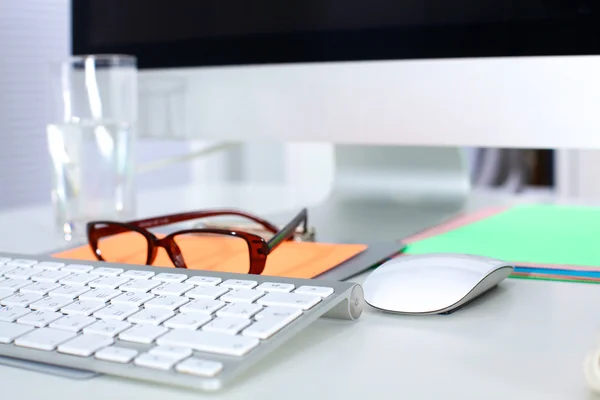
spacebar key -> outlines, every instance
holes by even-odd
[[[184,330],[174,330],[157,339],[157,344],[163,346],[170,346],[188,348],[198,351],[233,356],[243,356],[251,350],[259,345],[260,341],[254,338],[224,334],[211,332]]]

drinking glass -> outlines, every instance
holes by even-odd
[[[87,55],[72,57],[51,67],[51,103],[52,115],[47,127],[47,140],[52,168],[52,189],[51,193],[57,228],[66,240],[85,237],[85,224],[90,220],[107,219],[121,221],[132,219],[135,215],[135,147],[137,115],[137,62],[135,57],[124,55]]]

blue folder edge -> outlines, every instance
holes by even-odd
[[[600,271],[574,270],[533,267],[515,266],[515,272],[526,273],[530,273],[550,275],[556,275],[572,277],[577,278],[577,277],[584,278],[595,278],[600,279]]]

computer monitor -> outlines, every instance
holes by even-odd
[[[336,143],[335,148],[313,146],[296,153],[286,146],[289,170],[309,190],[314,190],[315,171],[303,173],[316,158],[319,178],[334,170],[333,200],[316,214],[323,219],[320,234],[330,226],[355,238],[375,234],[360,230],[376,218],[382,222],[377,232],[381,238],[400,237],[399,226],[421,229],[447,214],[401,210],[398,204],[462,200],[470,185],[457,146],[515,148],[598,148],[600,89],[600,4],[589,0],[180,0],[73,0],[73,53],[124,53],[137,55],[140,69],[140,136],[145,137],[260,141],[259,147],[274,142],[313,142]],[[265,167],[263,160],[280,156],[272,152],[253,151],[245,154],[252,160],[245,167],[281,171]],[[335,150],[336,168],[329,168],[326,153]],[[429,152],[420,147],[416,153],[413,146],[433,147]],[[405,148],[385,149],[389,145],[409,146]],[[370,147],[348,147],[357,144]]]
[[[141,135],[227,139],[273,139],[291,141],[325,141],[345,143],[511,147],[530,148],[578,148],[596,146],[600,123],[597,112],[600,98],[600,3],[590,0],[304,0],[298,1],[245,0],[90,0],[73,2],[73,53],[126,53],[138,56],[142,84]]]

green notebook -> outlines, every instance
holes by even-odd
[[[517,263],[524,262],[546,264],[563,264],[593,266],[600,266],[600,208],[571,206],[539,205],[524,205],[508,209],[495,215],[446,233],[419,241],[408,245],[405,254],[421,254],[437,252],[451,252],[475,254],[493,257]]]

